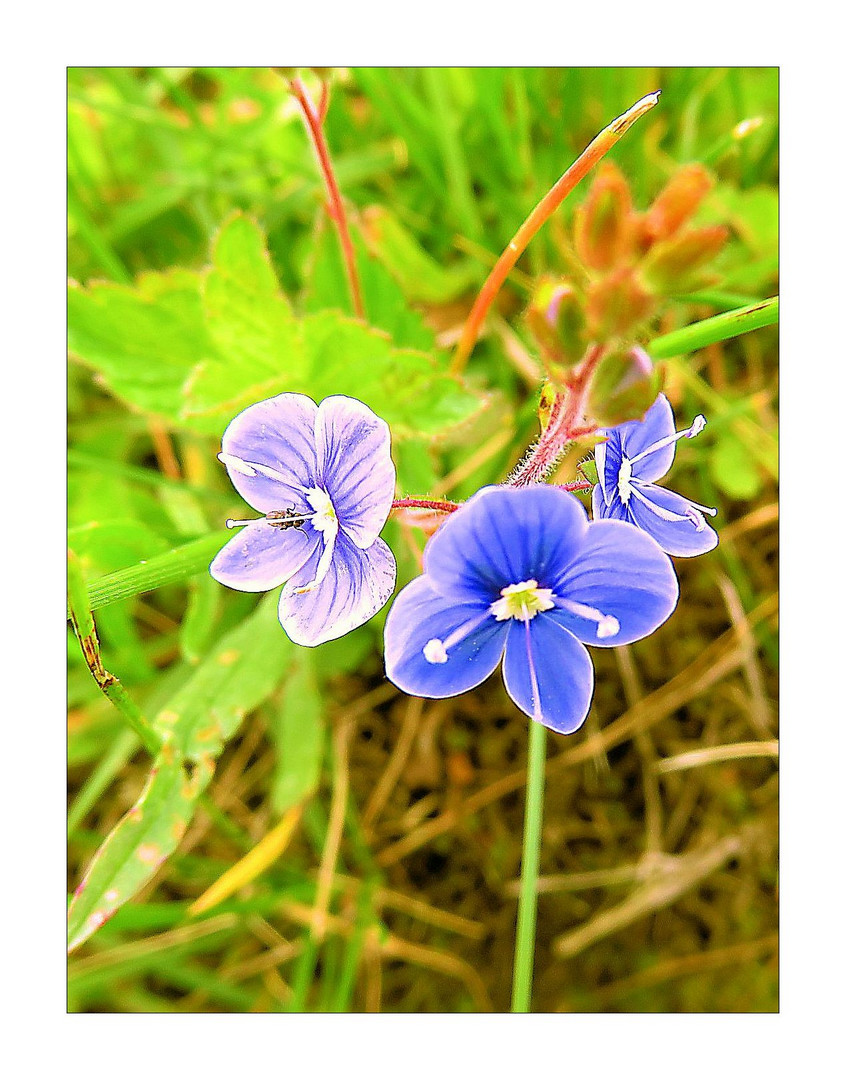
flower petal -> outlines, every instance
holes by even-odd
[[[622,521],[604,520],[590,524],[584,544],[574,560],[564,568],[552,587],[556,596],[594,609],[604,615],[614,617],[619,623],[619,631],[612,636],[598,638],[596,622],[561,609],[544,613],[547,618],[562,624],[581,641],[592,645],[609,647],[627,644],[647,636],[665,621],[676,607],[678,596],[678,581],[671,561],[651,538],[635,526]]]
[[[667,521],[636,497],[632,497],[629,502],[629,510],[636,525],[654,538],[660,547],[670,555],[689,557],[699,555],[711,550],[718,544],[718,533],[705,522],[698,531],[695,523],[685,516],[690,503],[680,495],[668,489],[652,485],[638,485],[638,489],[653,503],[672,513],[684,517],[683,521]]]
[[[318,409],[316,425],[316,451],[322,486],[329,492],[341,527],[359,548],[367,548],[381,532],[390,511],[395,489],[396,473],[390,454],[390,432],[387,424],[367,406],[355,399],[340,395],[324,398]]]
[[[492,616],[486,618],[487,604],[479,602],[470,603],[443,596],[433,588],[428,575],[415,579],[399,593],[387,617],[385,628],[385,666],[387,678],[408,694],[432,698],[442,698],[462,693],[480,684],[494,671],[502,655],[510,623],[497,622]],[[448,659],[443,663],[431,663],[424,655],[424,647],[432,638],[444,641],[464,626],[472,627],[474,623],[479,624],[448,650]]]
[[[381,539],[376,539],[366,551],[360,550],[340,531],[336,537],[333,557],[324,577],[318,586],[309,592],[298,593],[297,588],[314,580],[319,560],[319,551],[315,551],[297,573],[292,576],[282,591],[279,604],[279,620],[291,640],[300,645],[314,646],[342,636],[363,624],[385,604],[394,587],[396,575],[396,564],[391,551]]]
[[[262,512],[284,509],[291,503],[303,509],[302,488],[316,486],[317,469],[315,447],[315,423],[318,407],[308,396],[294,393],[285,393],[250,406],[235,417],[227,427],[222,439],[222,457],[234,487],[249,504]],[[273,477],[250,468],[249,463],[256,463],[274,473]]]
[[[453,513],[428,543],[424,555],[424,566],[436,588],[460,602],[461,598],[492,602],[498,598],[503,587],[534,578],[540,587],[548,587],[550,577],[579,550],[588,529],[586,510],[575,496],[547,484],[518,489],[502,486],[492,486],[481,489],[461,508]]]
[[[618,488],[618,481],[622,458],[621,438],[617,429],[612,429],[603,433],[606,437],[606,442],[597,444],[595,451],[595,459],[599,484],[604,503],[610,504]]]
[[[628,421],[615,429],[620,435],[622,446],[622,453],[630,460],[658,441],[675,434],[676,430],[673,410],[665,394],[660,394],[641,421]],[[661,478],[668,472],[674,460],[676,443],[674,442],[649,454],[633,466],[633,476],[647,482],[652,482]]]
[[[244,527],[219,552],[210,565],[210,574],[222,584],[239,591],[258,592],[270,590],[281,584],[302,567],[318,546],[322,546],[319,536],[307,526],[302,531],[291,528],[282,530],[261,519]]]
[[[535,714],[533,684],[535,680],[538,689],[540,720],[546,726],[559,733],[570,734],[581,726],[589,711],[594,685],[593,665],[586,648],[570,632],[544,612],[527,622],[515,624],[511,630],[506,648],[503,674],[507,692],[522,711],[532,718]]]
[[[617,491],[613,491],[610,499],[606,502],[598,485],[595,485],[592,492],[592,508],[594,520],[606,519],[629,520],[629,514]]]

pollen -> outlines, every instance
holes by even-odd
[[[526,623],[538,613],[555,607],[554,595],[552,589],[540,588],[535,578],[507,586],[501,590],[501,598],[490,605],[490,611],[497,621],[503,621],[512,617]]]

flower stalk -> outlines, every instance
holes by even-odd
[[[543,724],[534,721],[529,724],[529,746],[527,770],[527,789],[515,949],[511,1012],[526,1013],[531,1011],[531,991],[534,962],[537,903],[537,886],[540,856],[545,778],[546,729]]]
[[[323,125],[329,101],[328,85],[324,82],[319,106],[314,105],[301,79],[297,76],[289,80],[289,85],[300,106],[324,180],[328,196],[328,209],[338,231],[353,308],[357,317],[364,319],[365,315],[361,288],[355,261],[354,251],[345,211],[326,142]]]
[[[611,149],[634,123],[658,103],[660,90],[645,96],[600,132],[578,158],[533,209],[498,260],[478,295],[464,328],[451,364],[451,371],[456,374],[462,371],[474,347],[488,311],[505,281],[531,240],[572,190]]]

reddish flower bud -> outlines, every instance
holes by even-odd
[[[641,224],[642,235],[647,247],[658,241],[673,235],[686,223],[696,210],[704,197],[713,186],[714,181],[705,168],[698,164],[690,164],[682,167],[670,180],[653,202]]]
[[[662,378],[660,371],[655,370],[652,361],[642,348],[637,346],[624,350],[616,350],[604,355],[593,376],[588,394],[587,411],[600,425],[611,426],[642,417],[654,402],[661,388]]]
[[[606,161],[600,168],[586,201],[576,212],[574,222],[574,240],[576,251],[584,265],[596,271],[607,271],[621,264],[632,253],[635,236],[635,216],[633,212],[631,194],[627,181],[618,168]]]
[[[584,330],[585,326],[584,298],[569,281],[563,279],[555,281],[542,281],[535,292],[526,313],[528,328],[540,346],[547,369],[554,378],[580,361],[585,348]]]
[[[633,329],[651,315],[653,304],[652,299],[640,283],[631,268],[624,268],[608,277],[597,280],[590,285],[587,292],[587,318],[589,339],[603,342],[618,337],[630,335]]]
[[[710,226],[704,228],[685,231],[660,242],[653,247],[642,263],[641,272],[644,280],[650,289],[658,294],[677,294],[704,285],[700,270],[719,253],[728,238],[728,230],[722,226]]]

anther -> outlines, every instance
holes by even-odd
[[[613,616],[606,614],[590,606],[572,600],[558,599],[557,606],[579,617],[595,622],[597,626],[596,634],[598,638],[603,639],[616,636],[620,629],[619,621]]]
[[[425,658],[429,663],[436,664],[442,664],[447,662],[448,656],[442,640],[436,638],[432,638],[423,646],[423,653]]]
[[[656,441],[630,460],[633,464],[653,453],[683,438],[692,438],[701,433],[707,423],[704,416],[700,414],[695,417],[689,428],[683,429]]]

